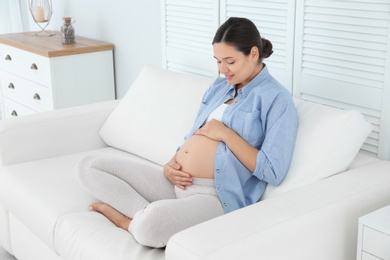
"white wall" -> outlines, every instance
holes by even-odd
[[[63,16],[73,16],[76,20],[74,25],[76,36],[82,36],[104,41],[114,44],[114,53],[117,96],[119,98],[123,97],[126,92],[136,78],[139,72],[145,64],[149,63],[158,66],[162,65],[161,38],[160,0],[149,0],[145,1],[137,0],[103,0],[52,0],[54,12],[51,23],[48,28],[58,30],[61,28]],[[34,31],[39,29],[32,19],[28,9],[25,7],[25,14],[27,11],[28,21],[26,27],[27,31]],[[29,0],[23,0],[26,7]]]
[[[1,34],[6,33],[11,33],[22,32],[23,28],[20,9],[19,1],[4,0],[0,0],[0,32]]]
[[[6,21],[10,21],[11,18],[10,15],[8,1],[4,0],[0,0],[0,33],[7,33],[11,32],[12,28],[11,23]]]

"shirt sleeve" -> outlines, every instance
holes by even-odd
[[[258,178],[272,185],[277,186],[282,182],[286,175],[290,166],[291,161],[294,150],[298,121],[296,109],[292,100],[283,99],[281,100],[275,100],[267,113],[266,121],[265,138],[261,148],[258,153],[256,160],[256,167],[253,174]]]

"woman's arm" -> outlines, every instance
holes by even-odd
[[[215,140],[224,142],[241,163],[246,167],[258,178],[265,181],[270,184],[275,185],[279,185],[286,175],[290,165],[294,148],[297,129],[298,120],[295,108],[293,102],[273,102],[274,109],[268,113],[266,131],[266,136],[260,150],[252,146],[235,132],[217,120],[212,120],[194,133],[199,134]]]
[[[244,139],[231,129],[226,126],[221,122],[213,119],[207,123],[201,128],[196,131],[195,134],[202,135],[215,140],[224,142],[241,163],[252,172],[254,172],[256,167],[256,161],[257,155],[259,151],[244,140]]]

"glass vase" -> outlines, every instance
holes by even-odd
[[[44,30],[48,25],[51,19],[53,11],[52,4],[51,0],[29,0],[29,9],[33,19],[37,25],[42,29],[34,35],[38,35],[43,32],[47,34],[46,35],[50,36],[55,35],[51,33]]]

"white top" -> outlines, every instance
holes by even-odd
[[[215,119],[221,122],[222,122],[222,117],[224,112],[228,105],[228,104],[223,103],[222,105],[218,107],[211,113],[206,121],[207,122],[208,122],[213,119]]]

